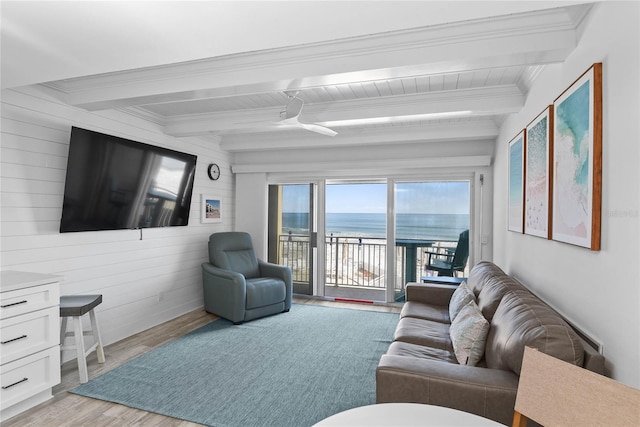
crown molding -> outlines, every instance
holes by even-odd
[[[117,109],[121,112],[150,122],[162,126],[166,126],[166,119],[162,116],[145,109],[138,107],[129,107]]]

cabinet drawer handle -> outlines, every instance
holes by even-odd
[[[0,342],[0,344],[5,344],[20,340],[28,337],[26,336],[28,335],[23,335],[19,337],[18,337],[8,340]]]
[[[17,385],[26,381],[28,381],[28,378],[26,377],[14,383],[6,386],[2,386],[2,388],[3,390],[8,389],[12,387]]]
[[[29,301],[25,300],[22,300],[24,301],[21,301],[9,304],[3,305],[0,306],[0,308],[5,308],[18,305],[27,303]]]

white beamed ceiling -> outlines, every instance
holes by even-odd
[[[577,45],[579,24],[589,11],[590,3],[469,20],[321,42],[219,56],[211,58],[47,82],[45,86],[68,104],[93,111],[116,109],[153,121],[164,127],[165,133],[178,137],[200,137],[218,142],[223,149],[233,152],[308,147],[330,147],[398,142],[491,140],[496,138],[505,116],[519,111],[524,104],[528,89],[544,66],[563,62]],[[287,100],[283,91],[297,90],[305,105],[299,120],[310,123],[450,112],[468,112],[455,118],[410,119],[384,124],[331,126],[339,135],[330,137],[295,128],[274,127]]]

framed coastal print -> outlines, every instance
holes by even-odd
[[[525,151],[525,131],[523,130],[509,142],[509,154],[508,161],[509,165],[508,190],[508,230],[523,233],[523,224],[524,212],[523,208],[524,196],[524,188],[523,183],[525,162],[524,164]]]
[[[602,63],[595,63],[554,101],[553,110],[554,121],[553,130],[553,158],[552,239],[588,248],[592,250],[600,250],[600,239],[602,172]]]
[[[211,223],[222,222],[222,216],[223,202],[222,198],[216,196],[212,196],[201,194],[201,223]]]
[[[524,233],[549,239],[551,235],[550,219],[551,215],[551,182],[552,178],[551,169],[551,160],[553,141],[553,136],[551,132],[553,128],[553,106],[549,106],[526,127],[525,173],[524,184],[525,201],[524,222]]]

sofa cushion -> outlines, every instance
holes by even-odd
[[[475,366],[480,360],[484,353],[486,339],[490,324],[483,316],[481,311],[472,299],[468,304],[463,307],[451,324],[450,329],[450,336],[454,350],[458,363],[465,365]]]
[[[584,351],[581,341],[573,329],[552,309],[528,291],[522,290],[509,290],[503,297],[493,317],[485,349],[485,355],[487,367],[493,369],[510,370],[519,375],[525,346],[529,346],[555,357],[582,367]]]
[[[467,279],[467,285],[477,298],[487,279],[494,277],[507,277],[506,273],[496,265],[487,261],[481,261],[472,268]]]
[[[510,288],[506,282],[509,280],[508,276],[498,276],[496,277],[488,278],[485,282],[477,297],[477,303],[484,316],[490,323],[504,295]]]
[[[399,341],[436,348],[448,350],[453,350],[452,344],[449,334],[449,324],[422,319],[409,317],[405,317],[400,319],[396,328],[394,336],[394,341]]]
[[[400,314],[400,318],[407,317],[411,317],[434,321],[442,323],[450,323],[449,310],[447,306],[434,305],[415,301],[407,301],[403,306]]]
[[[386,354],[400,356],[411,357],[423,359],[438,360],[450,363],[457,363],[456,357],[453,351],[448,349],[439,349],[415,344],[398,341],[394,341],[389,347]]]
[[[470,302],[475,300],[475,296],[469,289],[466,283],[462,282],[454,292],[451,298],[449,305],[449,317],[452,323],[453,322],[460,310]]]

